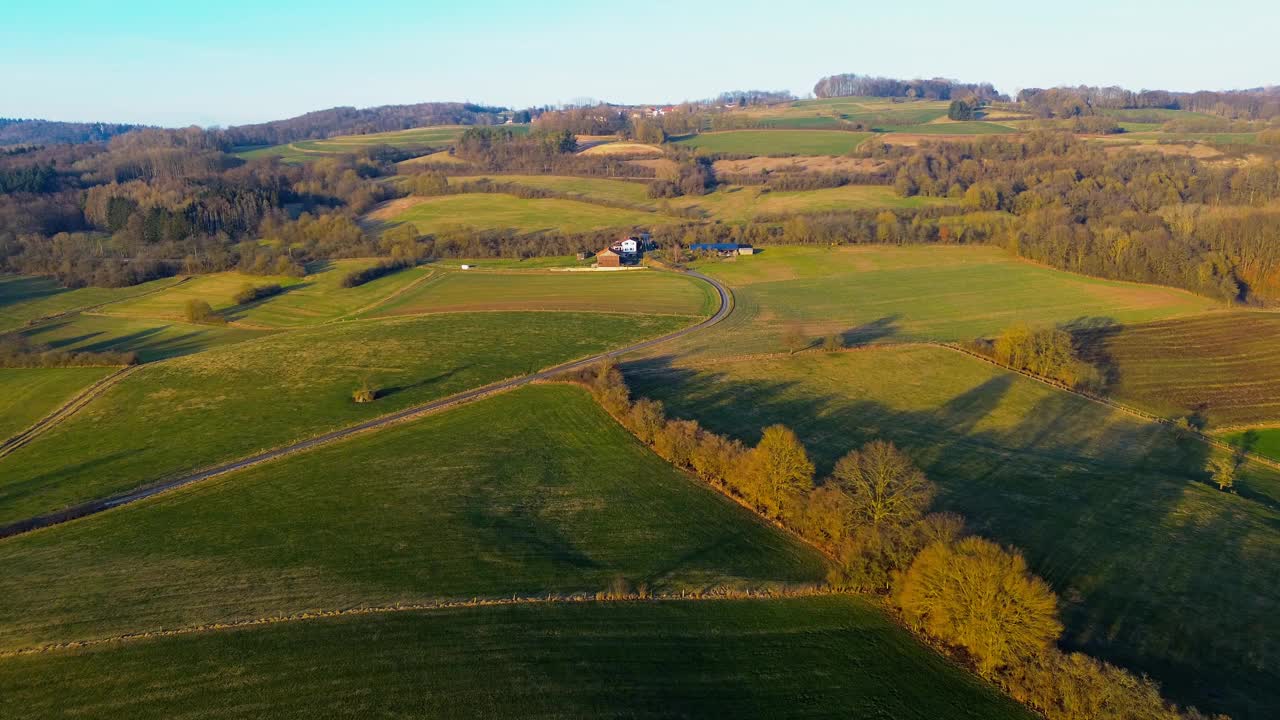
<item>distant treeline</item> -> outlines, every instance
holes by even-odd
[[[1104,148],[1063,133],[1034,133],[1023,139],[986,138],[967,143],[939,142],[924,144],[901,165],[894,184],[900,194],[942,196],[958,199],[967,211],[1004,212],[1019,217],[998,240],[1018,254],[1054,266],[1101,277],[1167,284],[1228,301],[1280,301],[1280,211],[1271,204],[1280,197],[1280,161],[1269,159],[1244,164],[1200,162],[1191,158],[1151,153],[1108,154]]]
[[[366,134],[402,130],[433,125],[490,125],[502,122],[501,116],[507,112],[505,108],[484,106],[467,103],[430,102],[408,105],[390,105],[366,108],[340,107],[311,112],[292,118],[262,123],[231,127],[220,133],[231,145],[270,145],[349,134]]]
[[[1065,116],[1091,114],[1098,109],[1176,109],[1211,114],[1233,119],[1263,120],[1280,116],[1280,87],[1255,88],[1246,90],[1179,92],[1156,90],[1131,91],[1116,86],[1104,87],[1079,86],[1043,89],[1031,88],[1020,91],[1016,102],[1044,116]]]
[[[935,100],[948,100],[954,98],[975,97],[981,100],[997,100],[1003,98],[990,83],[963,83],[956,80],[941,78],[904,80],[847,73],[823,77],[814,86],[814,95],[820,98],[827,98],[853,96],[911,98]]]
[[[40,145],[94,143],[105,142],[113,137],[145,127],[141,125],[97,122],[91,123],[53,121],[37,119],[0,118],[0,146],[33,144]]]

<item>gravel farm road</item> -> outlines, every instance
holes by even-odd
[[[663,336],[563,364],[531,374],[494,383],[376,418],[372,420],[220,465],[148,485],[116,495],[87,502],[52,513],[14,522],[0,527],[0,538],[9,537],[94,514],[151,497],[170,490],[347,438],[354,435],[402,422],[417,416],[445,409],[495,393],[515,388],[537,381],[550,379],[567,372],[664,343],[705,329],[721,321],[731,313],[733,308],[732,296],[725,286],[716,280],[697,272],[683,271],[687,275],[710,284],[718,292],[720,306],[714,314],[699,323]]]

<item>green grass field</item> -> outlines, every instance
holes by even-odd
[[[430,262],[429,269],[460,269],[461,264],[468,264],[482,271],[494,270],[513,271],[537,271],[558,268],[589,267],[594,260],[579,261],[573,254],[564,256],[538,256],[523,258],[516,257],[448,258],[441,258]]]
[[[373,322],[350,322],[280,334],[159,363],[131,375],[66,422],[5,459],[6,469],[0,476],[0,523],[18,520],[313,435],[512,376],[516,376],[636,340],[663,334],[689,323],[688,317],[539,313],[447,314]],[[353,404],[350,394],[365,377],[378,386],[383,397],[370,404]]]
[[[839,456],[876,437],[893,441],[909,453],[942,490],[936,507],[964,514],[972,531],[1024,549],[1035,571],[1047,579],[1063,601],[1067,643],[1163,681],[1167,694],[1181,701],[1254,717],[1271,717],[1280,706],[1280,671],[1260,659],[1280,653],[1280,621],[1274,589],[1280,581],[1280,472],[1250,464],[1237,495],[1212,488],[1204,469],[1209,445],[1179,438],[1177,432],[941,348],[916,347],[698,364],[665,357],[631,364],[625,368],[634,394],[664,400],[671,416],[697,419],[708,427],[754,444],[762,427],[778,421],[794,428],[825,474]]]
[[[0,332],[16,329],[30,322],[47,317],[140,295],[170,286],[179,281],[174,278],[167,278],[125,288],[84,288],[72,290],[60,286],[51,278],[0,274]]]
[[[914,208],[953,204],[949,199],[919,196],[902,198],[889,186],[867,185],[848,185],[840,187],[806,191],[764,192],[762,187],[738,186],[726,186],[704,196],[685,196],[668,201],[672,206],[699,209],[709,218],[726,222],[750,222],[758,217],[772,215],[877,209]]]
[[[647,270],[626,272],[590,273],[583,272],[508,273],[487,273],[479,271],[453,272],[418,286],[371,312],[370,316],[408,315],[432,312],[499,310],[538,310],[635,313],[687,316],[691,319],[712,314],[718,305],[718,298],[709,286],[702,282],[674,274]]]
[[[304,278],[251,275],[232,271],[196,276],[176,287],[142,298],[116,303],[102,309],[104,315],[181,321],[185,314],[185,303],[192,299],[204,300],[229,320],[251,327],[277,328],[300,327],[331,321],[370,307],[423,277],[428,271],[420,268],[404,270],[352,288],[341,288],[341,281],[349,272],[376,264],[379,259],[346,259],[313,264]],[[285,289],[281,294],[242,306],[236,304],[234,296],[245,284],[252,285],[279,284]]]
[[[317,140],[306,140],[278,145],[236,149],[235,154],[244,159],[275,157],[286,163],[304,163],[327,157],[356,153],[378,146],[389,146],[402,149],[435,148],[451,144],[467,130],[467,126],[431,126],[399,131],[341,136]],[[517,133],[528,132],[528,125],[505,126]]]
[[[1224,435],[1223,439],[1257,454],[1280,460],[1280,427],[1262,428],[1244,431],[1234,432]]]
[[[264,336],[263,331],[216,325],[196,325],[183,322],[144,318],[118,317],[93,314],[73,314],[37,325],[21,332],[33,342],[45,344],[59,350],[101,352],[136,352],[140,362],[150,362],[195,353]]]
[[[395,201],[368,216],[388,227],[411,222],[423,233],[437,232],[450,227],[464,227],[501,230],[510,229],[526,233],[552,230],[569,233],[582,232],[612,227],[621,228],[671,221],[672,219],[651,212],[610,207],[563,199],[524,199],[501,193],[470,193],[435,197],[418,197]]]
[[[591,199],[602,200],[656,209],[658,202],[648,197],[648,182],[601,178],[584,178],[563,176],[511,175],[497,175],[493,176],[452,178],[450,182],[454,184],[476,182],[487,179],[495,183],[514,183],[523,186],[579,195]]]
[[[753,514],[667,465],[616,423],[581,388],[539,384],[191,487],[103,514],[0,543],[0,585],[7,599],[0,611],[0,647],[13,648],[151,630],[359,606],[562,592],[596,593],[618,577],[662,591],[820,582],[826,565],[817,551],[757,520]]]
[[[492,718],[854,717],[905,720],[1002,720],[1033,715],[917,643],[866,601],[849,596],[803,599],[553,605],[471,608],[328,619],[143,641],[0,660],[0,712],[34,716],[161,718],[315,718],[425,717]]]
[[[676,143],[713,153],[723,153],[749,155],[843,155],[854,149],[871,134],[867,133],[815,130],[742,130],[704,133],[677,140]]]
[[[709,219],[738,223],[751,221],[760,216],[793,213],[810,213],[887,208],[901,209],[953,204],[949,199],[922,196],[901,197],[889,186],[865,185],[851,185],[807,191],[765,192],[761,186],[723,186],[708,195],[682,197],[666,200],[648,199],[646,184],[620,180],[550,176],[492,176],[494,182],[508,182],[530,187],[577,194],[590,199],[627,204],[659,211],[664,207],[698,209]]]
[[[24,430],[95,382],[114,372],[115,368],[20,368],[16,369],[0,369],[0,442]]]
[[[1164,122],[1176,119],[1198,119],[1221,120],[1222,118],[1208,114],[1190,111],[1162,108],[1143,108],[1131,109],[1109,108],[1097,108],[1096,112],[1102,115],[1115,118],[1122,122],[1150,122],[1154,120],[1158,122]]]
[[[972,246],[852,246],[840,248],[769,247],[760,255],[694,263],[697,268],[726,282],[735,292],[736,312],[717,327],[684,341],[683,348],[696,353],[757,353],[783,350],[781,339],[786,330],[797,328],[816,343],[827,334],[841,334],[848,345],[879,341],[924,340],[966,341],[993,334],[1019,321],[1042,327],[1083,318],[1109,318],[1121,322],[1137,322],[1198,313],[1221,307],[1212,301],[1179,290],[1088,278],[1024,262],[997,248]]]
[[[1273,423],[1280,420],[1280,314],[1261,312],[1222,312],[1200,317],[1125,326],[1103,330],[1091,335],[1085,349],[1096,364],[1110,369],[1115,376],[1109,392],[1119,400],[1169,418],[1190,417],[1213,427]]]
[[[1005,125],[991,122],[971,121],[961,121],[957,122],[934,123],[911,125],[897,125],[884,128],[888,132],[896,132],[918,134],[990,135],[995,134],[1007,134],[1019,132],[1015,128]]]

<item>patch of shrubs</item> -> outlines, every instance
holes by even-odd
[[[351,288],[359,286],[381,277],[411,266],[411,261],[400,259],[398,260],[385,260],[375,265],[365,268],[351,271],[343,277],[341,284],[343,288]]]
[[[241,288],[233,297],[234,302],[238,305],[243,305],[280,294],[284,289],[278,284],[253,285],[246,283]]]
[[[187,322],[198,324],[208,324],[217,325],[226,324],[226,318],[215,312],[207,301],[193,298],[187,301],[184,306],[184,316]]]
[[[836,562],[827,580],[835,588],[887,594],[906,625],[965,659],[975,671],[1050,720],[1194,720],[1206,717],[1194,709],[1183,710],[1161,698],[1157,683],[1080,653],[1063,653],[1056,644],[1063,630],[1056,596],[1046,582],[1032,573],[1020,551],[965,533],[962,517],[928,511],[938,489],[907,455],[888,442],[875,440],[843,456],[826,479],[815,479],[815,467],[795,432],[779,424],[765,428],[756,447],[702,429],[695,420],[667,419],[662,402],[642,398],[634,401],[616,365],[607,363],[572,374],[568,379],[586,387],[603,408],[660,456],[825,551]]]
[[[1071,388],[1082,390],[1097,390],[1104,384],[1101,372],[1094,366],[1080,358],[1071,333],[1059,328],[1033,329],[1023,323],[1006,328],[992,341],[980,340],[975,345],[977,350],[1003,365],[1056,381]]]
[[[47,345],[32,343],[26,336],[15,333],[0,338],[0,368],[53,368],[76,367],[129,366],[138,363],[136,352],[97,352],[57,350]]]

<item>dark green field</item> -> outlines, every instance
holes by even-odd
[[[842,155],[854,149],[871,134],[865,133],[825,130],[742,130],[705,133],[678,140],[679,144],[685,145],[712,153],[727,153],[749,155]]]
[[[479,313],[343,323],[285,333],[149,365],[117,385],[71,419],[5,459],[6,469],[0,476],[0,523],[15,521],[304,438],[444,396],[671,331],[692,322],[690,317],[669,316],[531,313]],[[366,379],[378,387],[383,397],[370,404],[353,404],[350,393]]]
[[[26,647],[61,641],[320,610],[460,598],[600,591],[618,578],[659,591],[821,582],[826,568],[818,552],[774,530],[743,509],[677,471],[631,437],[577,387],[544,385],[527,387],[409,423],[206,482],[99,515],[0,542],[0,648]]]
[[[1046,578],[1063,601],[1068,647],[1077,647],[1160,680],[1172,698],[1254,717],[1272,717],[1280,707],[1280,672],[1262,659],[1280,654],[1280,615],[1274,590],[1280,577],[1280,471],[1248,465],[1236,494],[1222,493],[1208,483],[1208,445],[1180,437],[1173,431],[953,352],[924,346],[685,365],[677,358],[659,358],[630,365],[627,375],[635,394],[663,400],[672,416],[696,419],[712,429],[754,444],[762,427],[779,422],[794,428],[825,474],[840,455],[874,438],[888,439],[903,447],[943,490],[937,506],[964,514],[971,530],[1024,549],[1036,572]]]
[[[920,645],[863,599],[840,596],[790,600],[534,605],[409,612],[318,620],[141,641],[0,660],[0,713],[10,717],[157,718],[361,718],[376,717],[523,718],[824,717],[999,720],[1034,716]]]

